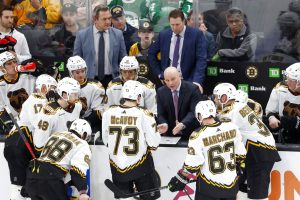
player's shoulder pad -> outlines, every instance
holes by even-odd
[[[199,128],[192,132],[192,133],[189,138],[190,140],[194,140],[198,138],[200,136],[201,132],[203,132],[207,127],[208,126],[203,126]]]
[[[144,107],[138,106],[137,108],[142,111],[147,115],[151,117],[154,117],[154,114],[149,110]]]
[[[284,88],[288,88],[288,86],[282,81],[278,83],[277,83],[275,87],[274,86],[275,89]]]
[[[44,95],[40,93],[32,93],[32,95],[34,98],[41,99],[46,99],[45,95]]]
[[[122,84],[122,81],[120,77],[117,77],[115,78],[111,81],[109,83],[107,87],[107,89],[108,89],[114,85],[118,85]]]
[[[96,86],[96,87],[104,90],[104,88],[102,84],[100,84],[102,83],[96,80],[90,80],[89,78],[88,83],[89,84]]]
[[[155,85],[148,79],[144,77],[140,76],[139,75],[137,81],[138,81],[145,86],[150,89],[154,89],[155,87]]]
[[[55,115],[59,109],[60,110],[62,107],[56,102],[50,102],[44,106],[43,109],[44,114],[49,115]]]

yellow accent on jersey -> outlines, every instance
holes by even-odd
[[[99,88],[102,89],[104,89],[103,85],[99,82],[93,81],[89,81],[88,83],[95,85]]]
[[[47,104],[46,104],[43,109],[43,113],[47,115],[55,115],[57,111],[61,109],[61,107],[53,108],[51,105]]]
[[[146,159],[151,152],[148,148],[147,151],[145,155],[143,155],[143,157],[135,164],[131,166],[124,168],[126,169],[120,169],[110,158],[110,164],[117,169],[117,171],[121,173],[125,173],[142,164]]]
[[[275,146],[271,146],[266,144],[263,144],[261,143],[248,140],[247,139],[246,146],[247,153],[248,151],[249,145],[251,145],[264,148],[267,149],[273,150],[277,151],[277,148]]]
[[[279,84],[278,82],[274,88],[280,88],[278,87],[288,88],[288,86],[282,82],[279,82]]]
[[[45,95],[41,93],[32,93],[32,94],[35,98],[42,99],[46,99]]]
[[[143,107],[136,107],[140,110],[141,110],[147,115],[151,117],[153,117],[154,116],[152,112],[149,110]]]
[[[221,188],[229,189],[233,187],[233,185],[234,187],[237,181],[238,181],[239,177],[237,176],[233,182],[231,183],[233,184],[228,185],[222,184],[209,180],[204,176],[206,175],[201,174],[201,173],[200,171],[197,175],[197,177],[199,177],[203,180],[208,184]]]
[[[191,134],[189,138],[190,140],[194,140],[198,138],[201,132],[203,132],[207,127],[208,126],[203,126],[200,130],[196,131],[195,131]]]
[[[28,128],[23,126],[24,127],[20,127],[20,129],[24,135],[24,132],[27,136],[28,139],[29,137],[29,141],[32,145],[33,141],[32,136],[30,130],[29,132]],[[5,137],[6,138],[7,138],[13,135],[19,131],[17,129],[13,131],[14,132],[8,133],[10,134]]]
[[[199,171],[201,167],[201,165],[194,167],[184,164],[184,169],[185,169],[190,172],[194,173],[195,171]]]
[[[107,87],[107,89],[108,89],[114,85],[120,85],[123,83],[121,82],[116,82],[110,81]]]
[[[86,178],[85,174],[78,168],[74,166],[73,166],[69,169],[75,172],[81,176],[82,178]]]

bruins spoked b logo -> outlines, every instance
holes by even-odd
[[[250,66],[246,68],[246,76],[251,79],[257,78],[258,74],[258,69],[254,66]]]

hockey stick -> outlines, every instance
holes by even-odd
[[[12,114],[12,113],[9,107],[6,104],[5,109],[7,112],[10,118],[16,127],[21,137],[30,153],[33,159],[36,159],[36,157],[30,145],[30,144],[20,128]]]
[[[138,192],[134,192],[134,193],[127,194],[120,190],[111,180],[107,179],[104,182],[107,187],[119,198],[127,198],[136,196],[141,195],[147,194],[147,193],[159,191],[168,188],[168,185],[157,188],[155,188]],[[192,183],[197,181],[196,180],[192,180],[188,183]]]

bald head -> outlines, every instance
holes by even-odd
[[[173,91],[174,90],[176,90],[179,86],[181,82],[181,79],[180,74],[176,68],[174,67],[169,67],[165,69],[164,74],[164,80],[166,84],[166,85],[169,89]]]

